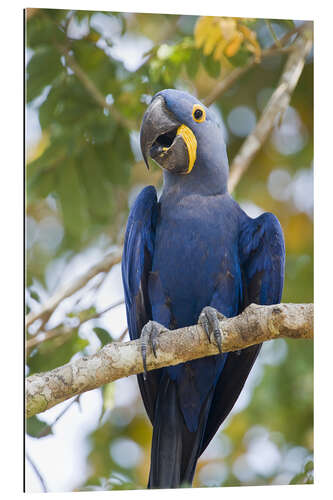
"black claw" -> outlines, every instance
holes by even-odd
[[[143,364],[144,371],[143,373],[143,377],[145,381],[147,378],[147,366],[146,362],[147,348],[146,344],[142,342],[141,345],[141,353]],[[145,342],[145,339],[142,340]]]
[[[222,354],[222,337],[220,331],[221,330],[214,330],[214,334],[215,340],[217,344],[219,351],[220,354]]]
[[[207,320],[208,319],[204,319],[200,321],[201,326],[204,328],[207,338],[209,342],[210,344],[211,342],[209,327],[209,324]]]
[[[141,352],[143,363],[144,372],[143,373],[143,379],[147,381],[147,366],[146,362],[147,354],[147,348],[148,344],[149,344],[156,359],[157,355],[156,349],[157,347],[157,343],[156,339],[161,331],[166,329],[160,325],[154,322],[149,322],[143,327],[141,335]]]
[[[156,349],[156,340],[154,337],[151,341],[152,350],[155,358],[157,358]]]
[[[219,321],[226,318],[218,311],[212,307],[209,306],[204,308],[200,316],[199,321],[200,325],[204,328],[209,342],[211,343],[211,335],[213,334],[220,354],[222,354],[222,338],[221,334]]]

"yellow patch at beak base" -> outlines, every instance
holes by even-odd
[[[188,152],[189,156],[189,164],[188,169],[186,172],[186,174],[190,173],[194,165],[196,158],[197,142],[194,134],[191,129],[186,126],[183,123],[177,130],[177,135],[183,136],[182,137],[187,147]]]

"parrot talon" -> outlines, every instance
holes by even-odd
[[[226,318],[224,315],[211,306],[206,306],[202,311],[199,317],[199,323],[204,329],[207,336],[209,342],[211,343],[211,335],[213,334],[216,343],[218,347],[219,353],[222,354],[222,338],[220,324],[219,322],[225,320]]]
[[[209,327],[209,324],[205,316],[201,321],[199,319],[199,322],[204,329],[205,333],[210,344],[211,342]]]
[[[157,354],[156,350],[157,346],[157,340],[156,340],[158,336],[161,332],[167,329],[158,323],[153,321],[149,321],[143,328],[141,334],[141,353],[143,364],[144,371],[143,376],[144,380],[147,380],[147,365],[146,361],[147,357],[147,348],[149,344],[155,357],[157,359]]]

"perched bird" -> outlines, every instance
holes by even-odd
[[[126,231],[122,267],[128,325],[131,340],[141,337],[145,372],[137,377],[145,408],[153,426],[149,488],[173,488],[192,483],[197,461],[236,402],[260,349],[257,345],[233,353],[222,353],[219,320],[240,314],[249,303],[272,304],[280,302],[283,287],[285,251],[282,230],[276,217],[267,212],[254,219],[249,218],[227,191],[228,161],[222,131],[213,113],[189,93],[167,88],[154,96],[144,116],[140,133],[141,150],[147,166],[149,156],[162,167],[164,177],[163,190],[158,200],[154,186],[144,187],[131,208]],[[146,352],[149,344],[156,355],[156,337],[161,330],[182,328],[199,322],[203,325],[209,338],[215,338],[220,350],[220,354],[173,366],[146,372]]]

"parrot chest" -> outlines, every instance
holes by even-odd
[[[169,324],[164,326],[175,328],[196,323],[203,307],[212,303],[214,296],[219,295],[214,306],[227,316],[237,315],[240,283],[240,275],[238,253],[238,217],[222,196],[206,197],[193,195],[175,204],[168,203],[161,207],[160,215],[157,225],[151,283],[151,303],[158,302],[160,307],[153,307],[154,319],[166,324],[169,311]],[[159,311],[163,312],[158,320]]]

